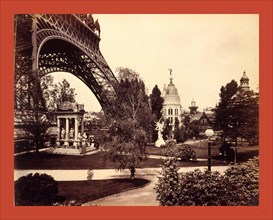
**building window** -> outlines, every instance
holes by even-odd
[[[171,109],[168,109],[168,113],[169,115],[173,115],[173,109],[169,108]]]
[[[178,115],[178,109],[175,109],[175,115]]]

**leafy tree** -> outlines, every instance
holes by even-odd
[[[58,83],[59,84],[53,83],[53,79],[54,79],[52,75],[45,75],[41,80],[41,86],[45,100],[46,100],[47,109],[50,111],[56,110],[58,106],[59,106],[66,101],[73,103],[75,102],[75,95],[76,97],[75,89],[70,87],[70,83],[65,79]]]
[[[104,161],[111,161],[118,164],[118,169],[124,169],[129,168],[131,172],[137,165],[146,159],[145,149],[146,143],[150,140],[150,136],[152,127],[151,126],[153,118],[149,105],[149,100],[146,91],[144,83],[136,72],[127,68],[118,68],[118,75],[119,83],[116,87],[116,93],[115,104],[111,107],[112,117],[108,119],[109,129],[108,136],[102,146],[105,148],[104,157]]]
[[[224,133],[227,133],[229,129],[229,127],[227,121],[228,118],[232,113],[230,108],[227,108],[231,105],[232,99],[232,98],[236,93],[238,89],[238,85],[236,81],[234,80],[230,81],[225,87],[223,86],[221,87],[220,92],[220,101],[215,111],[216,115],[216,125],[217,125],[219,129],[223,130]]]
[[[185,138],[186,134],[185,136],[185,130],[183,126],[180,126],[180,123],[178,119],[179,118],[175,118],[174,131],[174,139],[178,142],[176,143],[184,142],[186,140]]]
[[[252,91],[241,91],[238,87],[236,82],[233,80],[225,86],[227,87],[222,87],[220,95],[221,99],[219,104],[216,108],[216,123],[219,127],[224,132],[224,136],[233,138],[237,142],[238,137],[244,138],[249,141],[253,143],[258,143],[259,107],[259,94]]]
[[[200,130],[198,122],[196,121],[191,122],[191,116],[189,115],[185,115],[182,119],[182,126],[181,131],[183,135],[182,138],[183,141],[187,140],[189,138],[198,137],[200,132]]]
[[[162,111],[164,100],[162,96],[161,98],[161,92],[156,84],[152,91],[152,94],[150,96],[150,101],[152,112],[155,116],[156,117],[156,121],[159,121],[161,119],[162,115]],[[158,138],[158,133],[156,129],[156,124],[157,123],[153,122],[153,127],[154,127],[152,135],[152,139],[154,143]]]
[[[60,103],[64,103],[66,101],[73,102],[71,103],[75,102],[75,89],[70,87],[70,83],[65,79],[63,79],[63,81],[58,83],[58,85],[60,89],[60,95],[59,97]]]
[[[93,112],[91,113],[93,117],[91,120],[87,120],[84,122],[84,126],[87,131],[88,134],[94,135],[95,140],[95,147],[98,148],[99,148],[99,143],[103,143],[104,142],[108,132],[108,122],[105,115],[103,111],[99,111],[101,112]]]
[[[238,93],[234,98],[233,96],[231,103],[228,107],[231,113],[228,118],[227,122],[229,126],[228,135],[232,137],[237,142],[237,137],[241,137],[253,143],[258,144],[258,136],[259,130],[258,132],[259,122],[259,109],[258,98],[259,100],[258,94],[256,94],[252,91],[242,93]]]
[[[58,85],[53,83],[53,76],[51,75],[47,75],[41,78],[41,86],[43,93],[43,95],[46,101],[47,110],[52,111],[56,110],[58,105],[60,104],[60,100],[58,97],[60,96],[59,91],[60,93],[60,87],[59,89]]]
[[[157,85],[156,84],[152,91],[152,94],[150,96],[150,101],[151,105],[152,113],[155,114],[157,120],[159,120],[162,116],[162,111],[164,100],[162,96],[161,95],[161,91],[159,89]]]
[[[163,130],[162,132],[164,141],[165,140],[169,139],[172,131],[172,124],[171,126],[169,118],[167,118],[164,124]]]
[[[32,139],[36,149],[37,154],[40,146],[43,146],[43,144],[48,137],[48,128],[50,127],[52,115],[47,111],[46,104],[41,87],[40,80],[38,76],[37,72],[31,72],[27,75],[25,75],[18,80],[18,84],[14,87],[16,87],[16,96],[15,117],[16,122],[22,125],[21,128],[24,132],[20,132],[18,136],[22,135]]]

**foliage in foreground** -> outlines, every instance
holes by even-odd
[[[58,190],[58,182],[53,179],[54,178],[46,174],[41,174],[35,173],[34,175],[31,173],[26,176],[21,177],[16,181],[15,182],[15,205],[24,206],[45,206],[52,205],[53,203],[58,201],[58,196],[57,198]]]
[[[164,161],[163,168],[162,177],[160,177],[156,187],[157,199],[160,203],[160,205],[167,206],[249,206],[258,205],[259,189],[259,163],[258,156],[240,165],[228,168],[223,175],[216,171],[217,172],[202,171],[198,169],[185,173],[179,173],[177,168],[175,159],[168,159]]]

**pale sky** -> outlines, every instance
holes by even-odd
[[[107,62],[114,73],[117,67],[128,67],[138,72],[144,81],[150,95],[153,87],[157,84],[162,92],[164,84],[169,84],[169,67],[173,70],[173,81],[177,88],[179,93],[183,110],[187,110],[193,97],[196,103],[200,112],[206,107],[214,107],[219,100],[219,94],[221,86],[225,85],[233,79],[239,83],[240,79],[245,71],[250,80],[250,88],[256,91],[259,84],[259,17],[257,14],[241,15],[192,15],[174,14],[170,15],[166,14],[158,15],[128,14],[124,15],[113,14],[109,15],[93,15],[94,19],[98,18],[101,29],[101,36],[100,49]],[[53,75],[56,81],[66,78],[70,83],[72,87],[76,88],[77,98],[77,103],[85,103],[85,110],[99,111],[101,107],[92,93],[82,82],[70,74],[57,73]]]

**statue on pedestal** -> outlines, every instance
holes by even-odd
[[[164,125],[163,121],[161,124],[160,121],[157,122],[156,123],[156,129],[158,132],[158,139],[155,143],[156,148],[157,147],[161,147],[165,145],[165,141],[163,140],[162,133]]]

